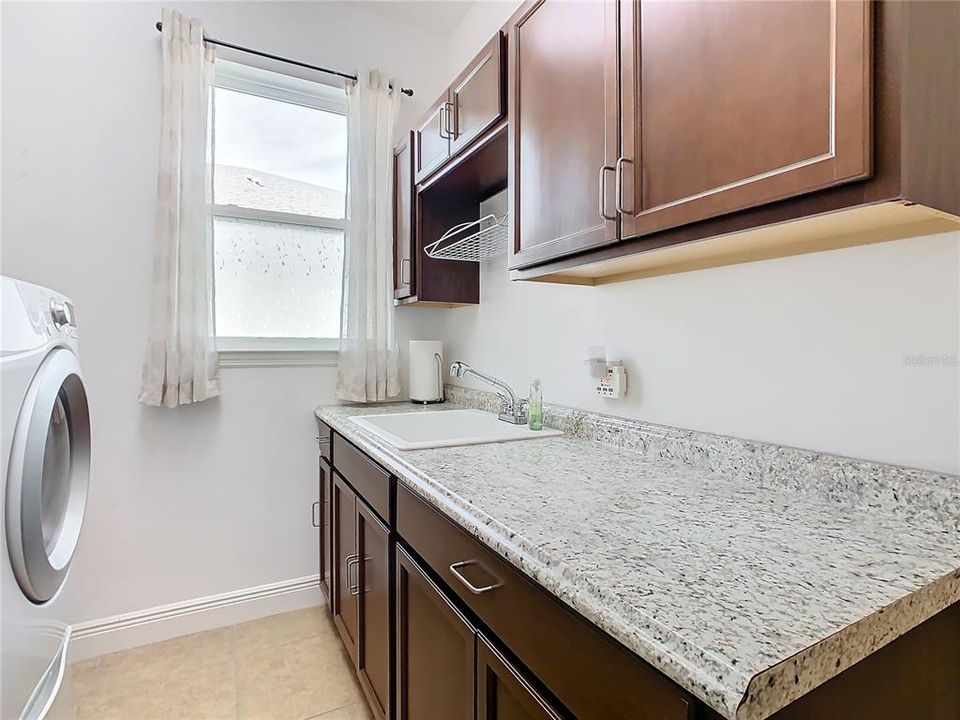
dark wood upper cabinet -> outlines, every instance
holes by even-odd
[[[517,268],[617,241],[618,221],[614,203],[614,165],[618,157],[617,6],[613,0],[571,3],[560,0],[541,0],[525,5],[510,23],[508,103],[512,243],[508,267]]]
[[[504,35],[499,31],[455,79],[441,97],[430,106],[422,121],[413,131],[414,177],[418,185],[441,168],[452,157],[462,152],[502,119],[506,112],[505,106]]]
[[[454,81],[450,87],[452,131],[451,144],[451,155],[457,154],[461,149],[466,147],[505,116],[504,47],[503,35],[498,31],[478,55]]]
[[[321,456],[318,460],[319,512],[319,534],[320,582],[321,589],[332,609],[331,576],[332,552],[333,541],[332,532],[332,469],[328,461]]]
[[[449,91],[446,91],[429,109],[423,122],[414,129],[414,161],[415,181],[419,183],[440,167],[450,156],[451,125]]]
[[[532,686],[528,679],[485,639],[481,633],[477,636],[477,682],[476,688],[477,704],[477,713],[476,720],[561,720],[564,716]]]
[[[416,294],[415,268],[413,255],[415,244],[415,216],[413,166],[413,133],[394,148],[393,167],[393,241],[394,263],[394,296],[397,300]]]
[[[390,531],[360,498],[356,502],[356,521],[358,564],[358,642],[357,667],[359,680],[370,705],[379,720],[391,717],[390,705],[391,683],[390,667],[391,659],[390,637],[391,617],[390,594]]]
[[[620,5],[622,148],[617,175],[623,237],[653,232],[867,177],[871,171],[871,0],[758,2],[749,0],[680,2],[623,0]]]
[[[512,143],[508,166],[512,184],[513,255],[509,265],[512,279],[535,279],[591,285],[960,230],[960,99],[956,77],[960,59],[960,3],[835,0],[756,2],[749,0],[617,0],[614,29],[600,34],[600,4],[543,0],[522,6],[510,21],[508,110]],[[611,51],[620,70],[613,77],[617,101],[609,101],[610,73],[601,71]],[[604,107],[620,124],[613,142],[597,111]],[[591,216],[586,198],[600,201]],[[599,215],[612,218],[601,229]]]
[[[474,720],[475,629],[409,555],[398,545],[396,549],[397,720]]]
[[[358,578],[358,557],[356,545],[356,495],[335,471],[333,480],[331,501],[333,546],[332,611],[335,626],[352,660],[356,663],[358,648],[357,644],[358,627],[357,597],[359,593]]]

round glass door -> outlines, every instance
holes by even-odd
[[[43,603],[51,599],[63,584],[78,542],[85,506],[89,479],[90,453],[89,409],[77,359],[72,352],[58,347],[45,358],[28,389],[16,428],[8,473],[6,505],[7,538],[11,561],[18,583],[26,596],[35,603]]]

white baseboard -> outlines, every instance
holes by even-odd
[[[72,639],[70,645],[70,663],[171,638],[226,626],[267,616],[325,603],[319,587],[319,575],[312,575],[240,590],[198,598],[72,625]]]

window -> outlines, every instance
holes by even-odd
[[[336,350],[340,319],[347,156],[346,98],[341,89],[219,60],[216,67],[214,125],[214,273],[218,346],[221,351]]]

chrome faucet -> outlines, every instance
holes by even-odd
[[[452,377],[461,378],[470,375],[488,383],[494,387],[501,400],[497,417],[502,421],[518,425],[527,423],[526,406],[526,401],[519,399],[509,385],[497,378],[477,370],[462,362],[457,361],[451,365],[450,372]]]

